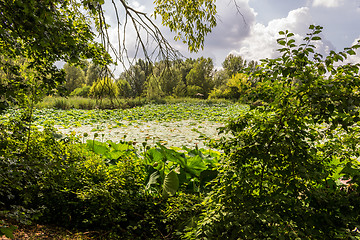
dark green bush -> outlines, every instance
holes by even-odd
[[[359,70],[360,64],[338,64],[348,56],[354,54],[354,49],[360,48],[360,43],[338,54],[333,52],[325,59],[314,51],[315,46],[311,42],[321,39],[317,36],[321,31],[321,27],[310,26],[311,31],[305,39],[305,43],[297,46],[293,38],[294,34],[287,32],[279,32],[283,37],[277,41],[282,47],[283,56],[276,59],[264,60],[264,64],[252,76],[263,80],[274,93],[269,104],[262,106],[253,106],[251,111],[241,114],[238,119],[231,120],[223,130],[233,136],[222,140],[219,145],[227,155],[220,164],[218,177],[213,181],[212,190],[202,204],[204,208],[196,226],[185,235],[190,239],[356,239],[360,237],[359,225],[360,205],[358,199],[360,195],[359,188],[360,165],[358,161],[360,155],[358,138],[360,131],[358,126],[360,98],[358,87],[360,83]],[[350,190],[344,189],[344,185],[339,181],[340,176],[349,180]]]
[[[2,187],[0,191],[1,200],[0,211],[7,211],[6,216],[25,223],[37,222],[54,224],[71,229],[103,231],[111,239],[158,239],[166,235],[178,238],[184,227],[190,226],[197,214],[194,205],[200,202],[198,196],[181,194],[166,200],[148,194],[145,189],[147,173],[141,159],[132,154],[122,154],[115,164],[108,164],[100,155],[96,155],[87,149],[83,144],[77,143],[76,139],[67,137],[58,139],[59,135],[49,128],[42,131],[31,129],[31,131],[19,121],[14,121],[10,124],[2,124],[0,137],[1,149],[0,167],[1,165],[0,179]]]

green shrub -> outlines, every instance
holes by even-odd
[[[360,43],[338,54],[334,52],[324,59],[314,51],[315,46],[311,43],[321,38],[317,36],[321,31],[321,27],[310,26],[311,31],[305,39],[305,43],[297,46],[293,38],[294,34],[287,32],[280,32],[281,37],[278,42],[282,47],[283,56],[276,59],[267,59],[253,76],[263,80],[274,93],[272,101],[268,105],[253,107],[251,111],[242,114],[237,118],[229,122],[223,131],[233,136],[221,141],[218,146],[222,148],[226,155],[219,165],[219,174],[212,184],[212,190],[202,203],[204,207],[196,226],[185,235],[190,239],[359,239],[360,203],[357,199],[360,195],[360,165],[358,161],[360,154],[358,141],[360,130],[358,126],[360,97],[357,87],[360,83],[359,70],[360,64],[338,64],[348,56],[354,54],[354,49],[360,48]],[[340,176],[349,180],[351,191],[346,191],[343,184],[339,181]]]
[[[164,223],[166,229],[166,233],[176,239],[182,238],[186,233],[188,231],[196,226],[196,223],[200,216],[203,206],[200,204],[203,199],[204,198],[200,195],[180,193],[176,196],[168,199],[163,210],[162,222]]]
[[[211,99],[215,99],[228,98],[228,96],[227,92],[224,91],[227,89],[223,88],[221,89],[219,88],[214,88],[210,93],[208,98]]]
[[[53,107],[56,109],[67,110],[71,108],[72,108],[72,106],[68,100],[64,98],[59,98],[54,101],[54,103]]]
[[[77,88],[70,93],[70,96],[88,97],[89,95],[90,89],[91,87],[86,85],[85,86],[78,88]]]
[[[200,93],[201,95],[203,91],[203,89],[199,86],[193,85],[189,85],[188,87],[187,85],[186,94],[187,96],[192,97],[196,97],[196,94]]]
[[[26,129],[16,125],[2,125],[1,134],[0,183],[2,187],[0,191],[0,210],[7,210],[6,217],[10,217],[27,222],[35,220],[45,223],[50,223],[69,228],[87,229],[105,231],[111,231],[113,237],[117,236],[123,239],[132,239],[139,234],[138,239],[158,238],[161,230],[161,215],[160,207],[153,198],[144,193],[145,172],[137,157],[130,154],[125,155],[114,165],[108,166],[103,158],[88,151],[83,145],[68,137],[57,140],[57,135],[50,128],[42,132],[32,130],[29,138],[23,133]],[[159,226],[159,230],[151,229],[155,226]],[[159,216],[154,219],[155,214]]]
[[[6,209],[10,210],[14,208],[16,212],[31,220],[35,213],[37,216],[43,209],[41,205],[36,205],[34,199],[41,191],[41,184],[48,173],[54,171],[59,171],[67,165],[68,160],[66,156],[65,143],[56,140],[56,136],[51,129],[46,129],[42,132],[29,128],[25,121],[15,118],[9,123],[2,123],[0,126],[1,130],[0,137],[0,165],[1,169],[0,174],[0,183],[2,187],[0,190],[0,207]]]

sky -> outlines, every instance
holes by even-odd
[[[302,40],[309,31],[309,25],[321,25],[323,29],[321,42],[316,43],[318,51],[325,56],[332,50],[337,51],[342,51],[345,47],[349,47],[356,43],[360,36],[360,0],[217,0],[217,25],[210,34],[206,36],[204,50],[192,54],[187,51],[187,46],[179,42],[173,41],[174,34],[164,27],[160,26],[160,20],[156,20],[160,28],[170,43],[186,57],[196,58],[201,56],[213,58],[215,67],[220,68],[222,63],[229,53],[239,55],[248,60],[255,60],[278,57],[279,53],[275,50],[279,48],[275,40],[279,37],[278,32],[282,30],[288,30],[294,33],[296,41],[300,44]],[[154,7],[152,0],[129,0],[129,3],[136,9],[145,12],[150,16],[153,11]],[[351,57],[348,61],[360,63],[360,50],[358,50],[357,55]],[[109,10],[107,17],[112,24],[114,17]],[[236,9],[233,1],[236,1],[241,15]],[[131,31],[128,36],[131,40]]]

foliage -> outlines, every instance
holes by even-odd
[[[225,59],[222,65],[226,72],[229,76],[232,76],[240,72],[245,68],[246,68],[247,62],[240,56],[236,56],[233,54],[229,54]]]
[[[222,98],[235,99],[239,99],[243,102],[249,102],[247,101],[249,97],[254,91],[253,87],[248,75],[243,73],[236,73],[227,81],[226,85],[221,87],[222,88],[216,88],[212,90],[209,96],[209,98]]]
[[[219,88],[226,85],[227,82],[229,78],[229,76],[226,70],[215,70],[214,74],[213,75],[213,80],[214,88]]]
[[[86,83],[88,86],[92,86],[94,82],[95,82],[99,79],[103,77],[102,76],[104,69],[102,69],[102,67],[94,63],[91,63],[88,68],[87,72],[86,73]]]
[[[53,171],[59,171],[67,165],[68,161],[66,155],[68,154],[64,148],[65,143],[56,141],[57,135],[53,133],[52,129],[47,128],[42,132],[35,131],[32,126],[25,125],[22,119],[24,115],[20,115],[14,119],[18,119],[9,123],[1,123],[0,147],[1,161],[0,160],[1,174],[0,179],[2,187],[0,191],[1,200],[0,205],[2,210],[7,210],[12,209],[6,215],[26,223],[30,220],[36,219],[43,210],[40,204],[34,208],[32,207],[33,199],[39,192],[41,188],[38,184],[44,180],[44,174]],[[69,137],[68,141],[72,142]]]
[[[0,5],[2,13],[0,17],[1,29],[0,34],[1,70],[8,76],[2,79],[0,88],[2,97],[1,104],[1,110],[3,110],[11,104],[23,101],[21,97],[18,93],[23,89],[33,89],[33,93],[34,97],[41,97],[41,93],[50,91],[57,88],[64,80],[64,72],[56,68],[54,63],[59,60],[74,63],[80,63],[80,58],[92,58],[97,62],[101,64],[106,64],[110,62],[110,57],[104,50],[100,44],[94,42],[94,35],[91,31],[91,26],[76,9],[79,6],[71,1],[24,1],[20,0],[10,1],[5,1],[1,0]],[[13,63],[19,60],[20,56],[29,62],[21,67]],[[22,73],[34,72],[32,77],[35,81],[26,81],[31,77]]]
[[[49,129],[44,132],[32,131],[31,137],[27,138],[21,133],[16,140],[13,135],[9,135],[10,131],[17,131],[21,129],[13,128],[9,125],[7,129],[1,134],[1,153],[3,157],[1,163],[1,210],[8,209],[14,209],[6,213],[6,216],[27,222],[36,220],[47,223],[55,223],[59,226],[64,226],[70,228],[101,230],[111,230],[116,236],[126,236],[123,232],[127,232],[127,238],[139,234],[139,238],[158,234],[150,230],[149,224],[155,225],[161,218],[149,221],[154,214],[160,214],[159,206],[155,205],[152,198],[148,198],[144,193],[144,171],[140,164],[139,159],[130,154],[123,154],[121,159],[117,159],[116,163],[110,166],[101,158],[85,149],[82,145],[76,144],[76,139],[64,138],[57,140],[58,135]],[[6,234],[10,236],[6,228],[1,228]]]
[[[212,77],[213,63],[212,59],[208,58],[206,59],[202,57],[198,59],[197,59],[194,64],[192,69],[190,71],[186,76],[186,83],[188,90],[187,94],[190,96],[194,97],[197,93],[203,94],[206,98],[208,93],[209,93],[213,86],[212,85]],[[194,94],[195,89],[197,92]],[[189,89],[191,89],[190,93]]]
[[[70,97],[71,96],[88,97],[89,95],[89,94],[91,87],[87,85],[82,85],[84,86],[75,89],[70,93]]]
[[[315,52],[313,42],[318,40],[322,28],[318,26],[310,26],[311,33],[305,38],[305,42],[297,46],[292,38],[294,34],[287,32],[279,32],[283,37],[277,42],[284,47],[279,50],[283,55],[276,59],[264,59],[262,68],[250,75],[265,81],[270,79],[275,83],[283,86],[269,105],[256,107],[230,122],[223,130],[234,135],[231,139],[221,141],[219,145],[225,152],[226,156],[220,164],[218,177],[213,181],[213,190],[202,204],[206,206],[196,228],[192,229],[186,236],[192,239],[211,239],[215,238],[234,239],[349,239],[360,235],[358,230],[359,216],[359,202],[353,200],[359,197],[358,185],[359,165],[356,159],[360,156],[358,139],[359,133],[358,122],[360,97],[357,88],[359,84],[359,64],[350,64],[340,65],[339,61],[354,53],[354,49],[359,48],[358,44],[339,53],[332,52],[325,58]],[[344,186],[337,181],[340,176],[350,179],[350,184],[355,184],[351,191],[344,191]]]
[[[131,87],[131,97],[138,97],[142,95],[145,88],[145,84],[146,80],[151,74],[153,66],[150,62],[139,59],[138,61],[123,73],[120,77],[120,79],[123,79],[127,81]]]
[[[34,112],[40,111],[47,112],[42,109],[58,108],[57,107],[60,102],[60,106],[67,106],[65,109],[80,109],[84,110],[107,109],[118,109],[119,111],[123,111],[120,109],[125,109],[142,106],[148,102],[147,100],[142,98],[138,99],[116,99],[116,101],[112,100],[112,101],[108,98],[102,99],[101,103],[95,99],[91,98],[75,97],[72,96],[68,97],[57,97],[49,96],[44,98],[42,102],[36,103]],[[64,111],[64,117],[66,117],[66,113]],[[51,114],[52,110],[47,111]],[[65,108],[60,107],[59,109],[63,109]],[[11,112],[13,110],[7,110]],[[51,116],[49,120],[52,120]],[[72,115],[72,113],[69,114]]]
[[[31,68],[31,62],[27,59],[22,57],[18,57],[15,59],[11,59],[7,57],[4,56],[0,57],[0,61],[4,61],[0,68],[0,74],[1,78],[0,83],[0,89],[2,93],[1,97],[0,110],[1,112],[7,108],[17,106],[32,106],[34,102],[39,101],[45,94],[50,92],[52,90],[44,86],[44,83],[42,83],[42,73],[35,70]],[[8,66],[11,70],[7,69]]]
[[[75,89],[81,87],[84,83],[85,85],[85,75],[83,70],[79,67],[70,65],[66,63],[63,67],[63,68],[65,72],[65,81],[64,86],[68,94],[72,93]]]
[[[124,79],[120,79],[116,81],[116,84],[119,90],[119,97],[127,98],[131,96],[131,87],[129,83],[125,80]]]
[[[177,151],[174,149],[169,149],[158,143],[156,148],[152,148],[146,151],[144,160],[148,174],[146,188],[150,192],[154,191],[159,194],[164,198],[175,195],[178,189],[182,186],[182,189],[190,193],[195,193],[204,192],[206,183],[217,175],[217,172],[212,169],[216,166],[220,154],[217,152],[209,150],[189,149],[185,147]],[[160,187],[153,188],[153,185]]]
[[[151,100],[155,99],[159,99],[163,97],[164,97],[164,92],[163,94],[162,88],[160,84],[160,77],[152,76],[150,76],[147,81],[146,86],[146,95],[147,99]]]
[[[175,92],[175,88],[179,85],[183,85],[183,81],[182,76],[180,69],[183,61],[161,61],[155,63],[153,69],[152,76],[149,76],[148,78],[146,90],[147,96],[149,99],[154,98],[158,98],[164,96],[171,96]],[[179,88],[177,91],[181,91]]]
[[[0,220],[0,224],[1,224],[0,228],[1,236],[4,235],[6,235],[4,236],[10,239],[14,239],[14,237],[13,233],[16,229],[16,227],[12,226],[7,226],[3,220]]]
[[[97,99],[108,98],[113,99],[117,97],[119,92],[118,88],[116,84],[111,78],[107,77],[101,79],[99,79],[92,85],[90,90],[89,95]]]
[[[210,32],[212,28],[216,26],[216,8],[215,1],[210,0],[192,1],[185,1],[187,0],[178,1],[175,5],[173,1],[166,0],[166,1],[157,0],[153,2],[156,4],[154,14],[155,17],[160,15],[162,19],[162,24],[169,27],[171,31],[176,32],[175,40],[181,40],[186,43],[190,52],[195,52],[203,48],[204,37]]]

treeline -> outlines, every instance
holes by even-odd
[[[171,61],[167,60],[152,63],[139,59],[136,63],[120,74],[117,79],[104,75],[100,67],[86,61],[83,62],[82,66],[72,66],[66,63],[63,68],[66,74],[66,81],[63,86],[66,90],[66,94],[73,96],[90,97],[98,99],[108,98],[113,99],[118,97],[123,98],[128,98],[145,97],[148,99],[157,99],[170,96],[175,97],[216,98],[239,99],[248,81],[246,75],[240,73],[248,69],[255,69],[258,63],[254,61],[247,61],[240,56],[229,54],[222,64],[223,69],[218,70],[214,68],[213,59],[201,57],[197,59],[175,60]]]

